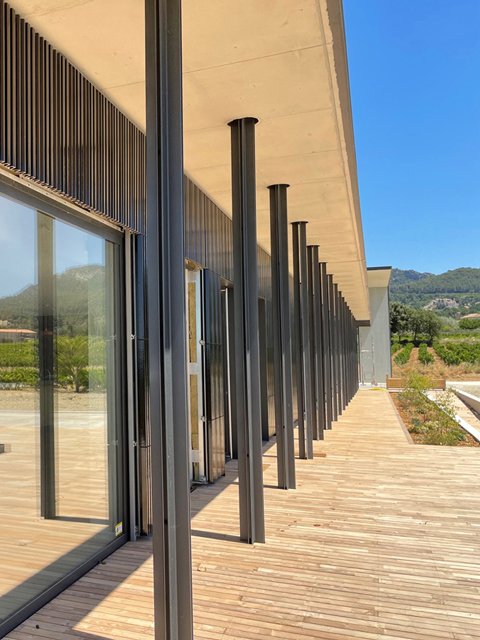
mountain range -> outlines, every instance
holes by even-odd
[[[71,268],[55,276],[56,329],[59,334],[74,335],[95,332],[102,332],[105,322],[105,267],[97,265],[90,265]],[[38,284],[33,284],[26,287],[15,295],[0,298],[0,322],[3,327],[37,330],[38,314]]]
[[[420,272],[409,270],[393,269],[390,284],[390,301],[398,301],[419,308],[425,306],[433,300],[439,298],[452,298],[461,306],[458,310],[462,313],[474,310],[480,305],[480,268],[463,267],[436,275],[428,272]]]

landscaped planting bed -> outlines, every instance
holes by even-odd
[[[443,446],[466,446],[479,447],[480,443],[476,440],[455,421],[452,399],[453,392],[449,390],[437,396],[437,401],[440,406],[431,401],[426,397],[425,392],[432,387],[432,380],[415,372],[410,374],[404,383],[405,388],[403,392],[391,393],[392,398],[403,421],[415,444],[419,444]]]

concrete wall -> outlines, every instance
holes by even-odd
[[[378,384],[385,386],[387,373],[391,377],[391,354],[388,287],[369,288],[371,327],[360,327],[359,332],[361,354],[360,352],[361,381],[370,384],[374,381]]]

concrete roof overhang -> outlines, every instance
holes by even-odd
[[[230,134],[227,122],[249,115],[260,119],[256,129],[257,185],[257,230],[259,243],[268,250],[270,245],[268,184],[288,183],[289,221],[308,220],[307,242],[320,245],[320,255],[358,321],[369,318],[366,267],[359,201],[344,29],[340,0],[183,0],[184,149],[186,174],[226,213],[231,214]],[[145,131],[144,2],[137,0],[10,0],[10,5],[96,85],[112,102]]]
[[[392,272],[392,267],[388,266],[389,267],[370,267],[367,269],[368,287],[371,288],[384,288],[389,286],[391,276]]]

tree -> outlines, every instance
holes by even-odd
[[[411,317],[413,310],[412,308],[399,302],[394,302],[390,304],[390,325],[391,333],[400,335],[408,331]]]
[[[409,329],[414,335],[413,341],[415,342],[419,334],[423,334],[429,336],[429,341],[432,342],[434,338],[440,335],[443,326],[439,317],[432,311],[421,309],[416,310],[412,310],[409,325]]]
[[[428,336],[431,344],[434,339],[439,336],[442,330],[443,326],[442,322],[438,316],[432,311],[424,311],[424,324],[422,332]]]
[[[86,369],[89,363],[88,338],[82,334],[72,338],[64,336],[59,336],[57,340],[57,355],[58,377],[66,380],[75,387],[75,392],[79,393],[83,381],[84,383]]]

